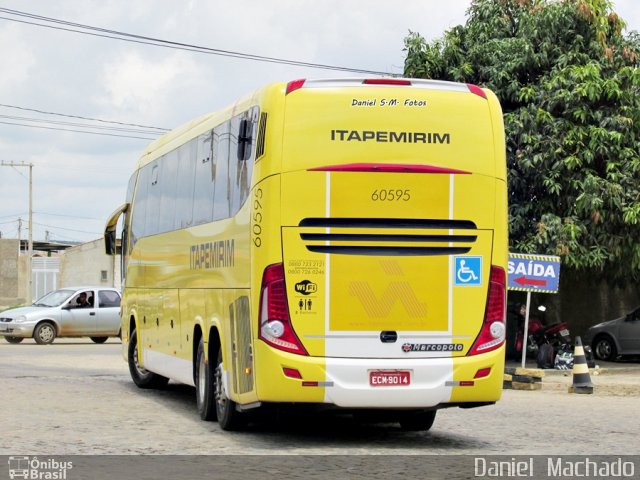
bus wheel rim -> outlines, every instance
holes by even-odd
[[[201,405],[203,404],[205,395],[206,381],[205,374],[206,376],[206,366],[204,358],[204,355],[202,355],[198,367],[198,399]]]
[[[216,383],[215,387],[215,391],[216,401],[220,408],[223,409],[225,408],[227,400],[226,392],[225,392],[222,380],[222,363],[216,368],[215,377]]]

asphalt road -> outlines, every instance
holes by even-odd
[[[0,452],[4,455],[72,455],[79,454],[124,455],[132,454],[213,455],[257,454],[338,455],[376,454],[395,455],[456,454],[487,455],[601,455],[640,455],[638,403],[640,388],[640,367],[594,377],[596,395],[569,395],[565,388],[571,377],[556,376],[545,378],[543,390],[531,392],[507,390],[498,405],[470,410],[450,409],[439,411],[434,425],[430,432],[402,432],[396,424],[358,423],[348,416],[290,413],[263,419],[243,432],[222,432],[216,423],[201,422],[197,413],[194,388],[171,383],[163,390],[139,390],[130,380],[119,342],[112,340],[102,345],[93,344],[89,339],[58,339],[53,345],[39,346],[29,340],[15,346],[0,340]]]

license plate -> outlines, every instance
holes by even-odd
[[[570,335],[568,329],[564,329],[559,332],[561,336],[566,337],[568,337]]]
[[[8,326],[6,325],[4,325],[0,324],[0,331],[6,331],[8,330]]]
[[[376,387],[389,386],[406,386],[410,385],[410,371],[370,371],[369,374],[370,386]]]

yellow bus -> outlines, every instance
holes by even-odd
[[[504,131],[499,103],[493,93],[474,85],[410,79],[370,79],[302,80],[268,85],[218,113],[203,116],[161,137],[146,148],[129,183],[126,201],[106,223],[105,243],[108,254],[121,253],[123,278],[122,321],[123,352],[134,382],[141,388],[161,387],[170,379],[195,386],[199,413],[203,420],[217,420],[223,430],[239,429],[247,420],[246,411],[279,404],[321,405],[392,418],[407,430],[429,430],[437,409],[454,406],[469,408],[495,403],[501,397],[504,361],[507,242],[507,197]],[[122,223],[121,242],[115,238]]]

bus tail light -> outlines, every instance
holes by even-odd
[[[467,84],[467,86],[470,92],[481,97],[482,98],[487,99],[487,98],[486,94],[482,88],[476,85],[472,84]]]
[[[285,95],[287,95],[298,89],[302,88],[306,80],[307,79],[300,79],[292,81],[291,81],[287,84],[286,91]]]
[[[365,79],[362,83],[366,85],[382,85],[403,86],[410,86],[412,85],[410,80],[403,79],[389,78],[376,78],[374,79]]]
[[[492,265],[491,268],[490,278],[485,315],[482,328],[468,355],[474,355],[488,352],[497,349],[504,343],[506,330],[505,322],[506,286],[506,275],[504,269],[497,266]]]
[[[261,291],[259,325],[259,338],[276,349],[301,355],[308,355],[294,331],[290,318],[286,290],[283,264],[279,263],[268,266],[263,273]]]

